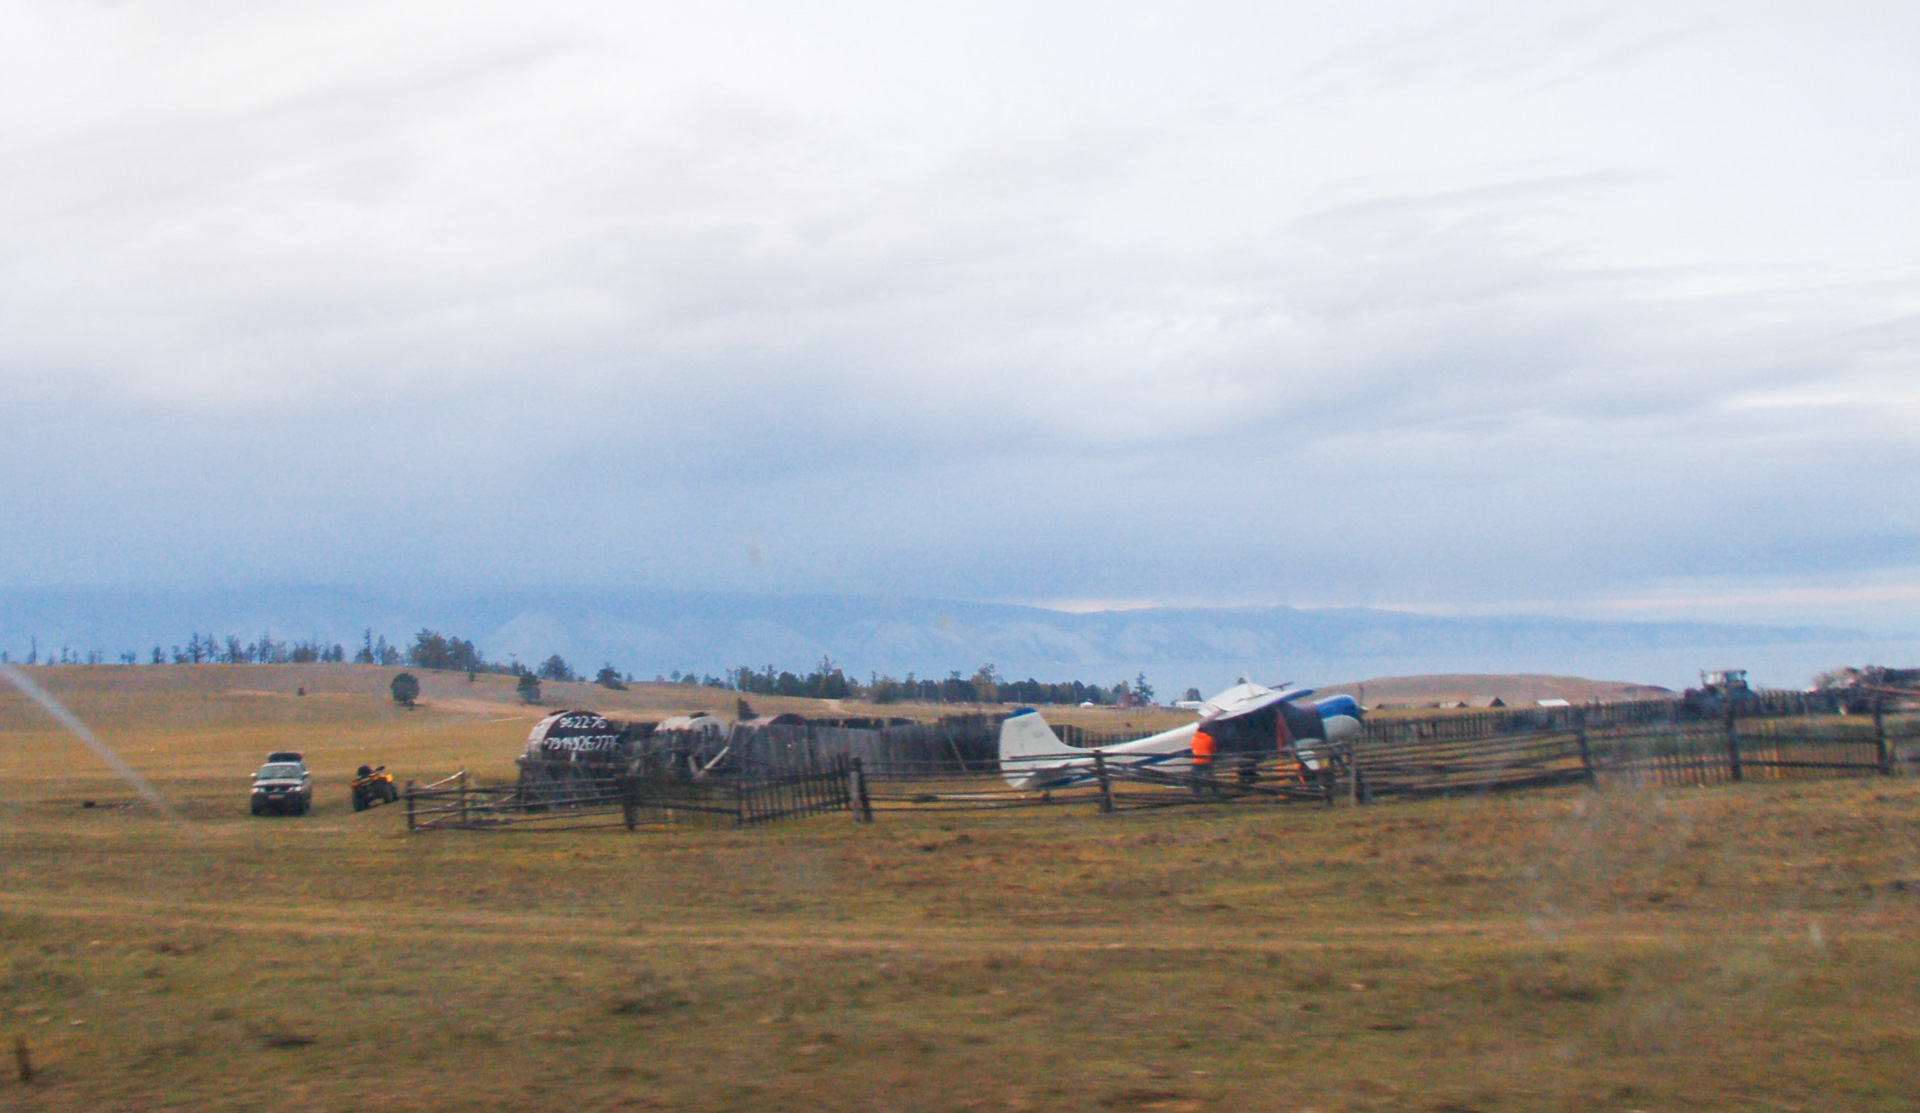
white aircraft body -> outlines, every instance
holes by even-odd
[[[1338,742],[1359,736],[1362,711],[1350,695],[1333,696],[1302,707],[1294,703],[1313,694],[1310,688],[1271,688],[1245,681],[1200,704],[1198,721],[1165,732],[1100,749],[1106,760],[1135,765],[1164,765],[1182,773],[1191,767],[1193,736],[1203,724],[1220,744],[1215,759],[1275,754],[1285,737],[1298,757],[1312,752],[1314,743]],[[1023,708],[1002,723],[999,739],[1001,773],[1008,783],[1019,790],[1045,790],[1083,783],[1095,776],[1092,751],[1063,744],[1038,711]]]

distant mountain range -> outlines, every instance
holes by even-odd
[[[588,673],[605,663],[642,679],[677,672],[716,675],[741,665],[806,671],[826,656],[861,678],[870,674],[941,676],[992,662],[1004,677],[1112,683],[1143,672],[1164,698],[1192,686],[1208,692],[1240,678],[1326,684],[1369,677],[1439,673],[1554,673],[1683,687],[1703,668],[1748,667],[1760,684],[1799,687],[1819,670],[1845,664],[1908,663],[1920,658],[1920,638],[1876,636],[1846,629],[1693,623],[1608,622],[1526,616],[1438,617],[1364,608],[1166,608],[1077,614],[1017,605],[912,599],[655,591],[511,591],[457,598],[403,600],[371,592],[329,588],[262,588],[224,592],[153,589],[10,589],[0,589],[0,650],[23,661],[36,641],[41,655],[134,652],[145,662],[156,645],[169,653],[194,633],[285,640],[313,639],[357,649],[366,629],[404,647],[423,627],[472,640],[492,659],[536,663],[557,652]]]

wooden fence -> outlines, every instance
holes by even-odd
[[[861,760],[866,777],[876,780],[915,775],[930,768],[952,773],[985,773],[997,770],[999,716],[955,716],[937,723],[893,725],[875,729],[846,728],[812,724],[736,727],[727,740],[733,756],[763,768],[802,771],[820,768],[825,762]]]
[[[531,827],[623,827],[697,821],[750,825],[823,812],[849,811],[869,821],[877,811],[989,810],[1083,805],[1101,812],[1262,800],[1276,802],[1495,792],[1580,784],[1631,788],[1894,774],[1920,762],[1920,719],[1795,713],[1796,703],[1747,701],[1711,720],[1688,714],[1674,701],[1505,710],[1417,719],[1368,721],[1358,741],[1321,749],[1330,765],[1311,775],[1282,757],[1242,766],[1224,758],[1215,774],[1197,773],[1176,757],[1107,754],[1101,747],[1117,740],[1071,731],[1077,756],[1034,759],[1050,776],[1024,778],[998,759],[998,720],[984,715],[870,730],[816,724],[738,728],[701,750],[698,761],[635,762],[625,771],[557,763],[512,786],[478,786],[465,777],[405,792],[409,829]]]
[[[1722,721],[1727,703],[1673,698],[1545,707],[1514,707],[1408,718],[1369,718],[1364,725],[1364,736],[1371,744],[1422,741],[1472,740],[1503,735],[1572,731],[1582,724],[1592,730],[1656,724]],[[1828,716],[1839,712],[1840,702],[1834,693],[1760,690],[1746,693],[1733,705],[1739,719]]]
[[[409,831],[516,828],[549,830],[648,826],[702,820],[744,826],[854,808],[857,762],[831,758],[810,771],[748,768],[727,776],[701,780],[620,774],[601,777],[549,778],[532,791],[526,782],[512,785],[477,785],[462,773],[455,782],[429,787],[409,786],[403,794]]]
[[[1904,736],[1876,715],[1872,722],[1838,716],[1741,717],[1730,713],[1717,720],[1647,719],[1598,714],[1586,707],[1531,733],[1499,732],[1464,738],[1447,731],[1437,738],[1406,730],[1390,741],[1371,736],[1355,746],[1353,762],[1361,796],[1495,791],[1562,784],[1611,782],[1636,787],[1893,774],[1897,769]]]
[[[1675,724],[1649,729],[1608,732],[1594,736],[1595,766],[1605,778],[1633,786],[1680,786],[1754,780],[1768,781],[1891,774],[1896,771],[1896,738],[1870,724],[1827,719]]]
[[[739,825],[749,825],[810,815],[851,810],[857,792],[855,759],[834,758],[819,770],[808,772],[769,772],[740,779],[733,787]]]
[[[1496,791],[1591,782],[1595,773],[1579,732],[1549,731],[1536,733],[1474,738],[1410,739],[1388,742],[1364,741],[1352,747],[1351,775],[1357,783],[1353,794],[1362,799],[1385,795],[1412,795],[1465,791]]]

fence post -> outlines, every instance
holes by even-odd
[[[629,773],[621,776],[622,811],[624,825],[629,832],[635,830],[637,825],[637,791],[638,779]]]
[[[872,809],[862,759],[857,756],[851,759],[849,776],[854,793],[855,816],[857,822],[869,823],[873,821]]]
[[[410,780],[407,785],[405,792],[407,823],[408,833],[413,833],[416,829],[415,809],[416,805],[416,783]]]
[[[1743,780],[1742,761],[1737,728],[1737,707],[1735,701],[1730,698],[1726,700],[1725,723],[1725,731],[1729,760],[1729,775],[1732,782],[1739,782]]]
[[[462,770],[459,775],[459,804],[460,826],[463,830],[469,826],[468,801],[468,779],[466,771]]]
[[[1101,793],[1099,809],[1101,813],[1112,813],[1115,809],[1111,780],[1107,767],[1104,752],[1096,749],[1093,754],[1096,774]]]
[[[1874,733],[1877,751],[1878,771],[1881,775],[1891,775],[1894,770],[1893,753],[1886,734],[1884,718],[1884,696],[1876,694],[1873,705],[1873,719]]]
[[[1588,732],[1588,718],[1587,707],[1583,705],[1575,711],[1576,740],[1586,782],[1590,788],[1596,787],[1596,774],[1592,757]]]

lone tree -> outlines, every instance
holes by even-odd
[[[419,681],[410,673],[403,672],[396,675],[391,682],[390,689],[393,699],[409,710],[413,709],[420,690]]]
[[[534,674],[522,672],[516,685],[516,690],[522,702],[529,704],[538,704],[541,699],[541,682]]]
[[[996,704],[1001,702],[1000,695],[1001,680],[993,663],[982,664],[971,680],[974,691],[974,702]]]
[[[627,686],[623,681],[620,673],[608,663],[603,666],[596,676],[595,683],[610,690],[627,690]]]
[[[572,671],[567,661],[557,653],[552,655],[538,667],[538,675],[540,679],[556,681],[572,681],[578,679]]]

